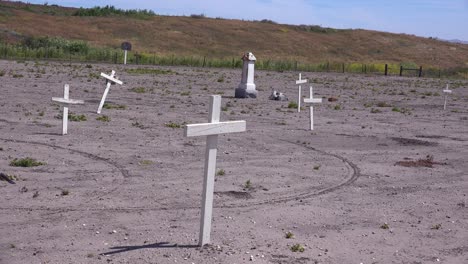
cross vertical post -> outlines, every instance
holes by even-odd
[[[451,94],[452,92],[452,90],[449,90],[449,85],[448,83],[445,90],[443,90],[444,95],[445,93],[444,100],[444,110],[446,110],[447,102],[448,94]]]
[[[304,103],[312,103],[310,104],[317,103],[322,103],[322,99],[320,98],[313,98],[313,88],[314,87],[310,86],[310,97],[304,99]],[[311,104],[310,109],[310,130],[313,130],[314,128],[313,108],[313,107]]]
[[[68,105],[71,104],[84,104],[84,100],[74,100],[69,98],[69,85],[65,83],[64,88],[64,96],[63,98],[57,97],[52,97],[52,101],[58,102],[59,103],[64,104],[63,108],[62,125],[62,135],[64,135],[68,134]]]
[[[186,125],[185,130],[185,137],[202,136],[207,136],[206,143],[204,177],[203,186],[201,215],[199,241],[199,247],[210,243],[210,237],[212,217],[213,202],[214,184],[217,151],[218,135],[226,133],[242,132],[246,131],[246,121],[236,121],[220,122],[221,96],[217,95],[210,96],[210,106],[208,123]]]
[[[301,73],[299,73],[299,80],[296,80],[296,85],[300,85],[298,87],[298,112],[300,112],[301,104],[301,93],[302,87],[301,89],[301,84],[306,83],[307,83],[307,79],[303,80],[302,79]]]
[[[128,64],[127,63],[127,50],[124,50],[124,65]]]
[[[63,109],[63,128],[62,135],[66,135],[67,134],[68,122],[68,110],[69,110],[67,106],[64,106]],[[64,99],[67,100],[69,99],[69,86],[70,85],[66,84],[64,86]]]
[[[110,89],[111,84],[116,83],[122,86],[123,82],[119,80],[115,77],[115,72],[116,71],[112,70],[111,75],[106,75],[108,74],[101,73],[101,76],[107,79],[106,84],[106,88],[103,95],[99,105],[97,113],[100,114],[106,99],[108,93]]]

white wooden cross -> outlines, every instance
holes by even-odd
[[[115,72],[116,71],[112,70],[111,75],[106,75],[108,74],[101,73],[101,76],[107,79],[106,84],[106,88],[102,97],[97,113],[100,114],[102,109],[105,102],[105,100],[110,89],[111,84],[116,83],[122,86],[123,82],[119,80],[115,77]]]
[[[52,97],[52,101],[58,102],[59,103],[64,104],[63,109],[63,124],[62,135],[66,135],[67,134],[68,122],[68,107],[64,105],[75,104],[84,104],[84,100],[77,100],[69,99],[69,85],[65,83],[64,88],[64,96],[63,98],[57,97]]]
[[[209,123],[193,124],[186,125],[185,130],[185,137],[207,136],[206,144],[205,161],[202,205],[199,240],[199,247],[209,243],[210,243],[210,237],[213,203],[214,181],[215,175],[218,135],[228,133],[242,132],[246,131],[246,121],[236,121],[220,122],[221,96],[217,95],[212,95],[210,98]]]
[[[310,97],[308,98],[304,98],[304,103],[309,103],[313,104],[314,103],[322,103],[322,98],[313,98],[313,88],[314,87],[310,86]],[[314,128],[313,108],[313,105],[311,105],[310,108],[310,130],[313,130]]]
[[[446,89],[443,90],[444,95],[445,93],[444,106],[444,110],[446,110],[447,100],[448,94],[451,94],[452,92],[452,90],[449,90],[449,84],[447,84]]]
[[[298,87],[298,112],[300,112],[301,104],[301,84],[306,83],[307,83],[308,80],[307,79],[303,80],[301,78],[301,73],[299,73],[299,80],[296,80],[296,85],[300,85]]]

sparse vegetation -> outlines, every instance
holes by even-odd
[[[166,128],[167,127],[172,128],[181,128],[181,125],[177,123],[175,123],[171,121],[167,123],[165,123]]]
[[[70,194],[70,191],[68,190],[62,190],[61,193],[62,196],[66,196]]]
[[[224,176],[225,174],[225,170],[223,169],[218,169],[218,171],[216,173],[217,176]]]
[[[142,87],[135,87],[129,90],[136,93],[145,93],[147,92],[146,88]]]
[[[161,74],[167,74],[174,73],[170,70],[153,69],[149,68],[134,68],[136,69],[131,69],[127,70],[128,73],[133,74],[154,74],[152,75]]]
[[[298,104],[296,102],[292,101],[291,100],[288,104],[288,108],[297,108],[298,106]]]
[[[96,120],[104,122],[110,122],[111,120],[111,118],[109,116],[103,115],[98,117],[97,116]]]
[[[385,230],[390,228],[388,224],[386,223],[385,223],[381,225],[380,228]]]
[[[291,239],[294,238],[294,234],[291,232],[287,232],[285,235],[286,240],[287,239]]]
[[[10,166],[17,167],[33,167],[45,165],[46,163],[38,161],[36,159],[29,157],[25,157],[27,158],[16,159],[16,158],[10,162]]]
[[[304,246],[303,246],[300,244],[294,244],[294,245],[290,247],[290,250],[293,252],[304,252],[305,250]]]
[[[126,105],[120,105],[116,104],[104,103],[103,108],[106,109],[110,109],[125,110],[127,108]]]
[[[252,188],[252,184],[251,180],[247,180],[244,184],[244,188],[247,189],[251,189]]]

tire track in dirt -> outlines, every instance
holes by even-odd
[[[359,167],[344,157],[337,154],[331,153],[308,146],[302,144],[280,139],[276,140],[281,141],[314,151],[320,154],[333,157],[342,161],[348,170],[348,175],[345,180],[337,184],[317,191],[305,192],[297,194],[270,199],[262,200],[254,202],[250,202],[243,200],[240,202],[227,203],[219,205],[214,205],[214,208],[245,208],[264,205],[272,205],[294,201],[298,201],[325,194],[330,193],[355,182],[361,175]],[[193,209],[195,210],[201,208],[198,206],[168,206],[170,205],[157,208],[139,207],[117,208],[87,208],[83,209],[75,208],[58,208],[54,209],[50,208],[0,208],[2,210],[26,210],[30,211],[37,210],[39,211],[46,210],[53,214],[76,211],[94,211],[123,212],[148,211],[168,211]],[[0,139],[11,142],[16,142],[47,146],[62,149],[88,157],[103,161],[119,169],[124,177],[130,177],[130,176],[127,170],[115,162],[109,160],[86,152],[59,147],[51,144],[7,139]],[[118,188],[116,188],[103,195],[103,197],[115,191]]]
[[[131,177],[128,171],[122,166],[116,162],[90,153],[78,150],[72,149],[67,148],[51,144],[39,142],[22,140],[0,138],[2,140],[6,142],[27,144],[36,145],[59,149],[71,152],[73,154],[78,154],[92,160],[96,160],[107,164],[111,167],[115,168],[121,173],[124,178],[129,178]],[[99,199],[112,193],[119,189],[116,187],[104,193],[99,196],[90,198],[86,203],[94,199]]]

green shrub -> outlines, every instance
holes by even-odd
[[[28,157],[20,159],[16,159],[16,158],[10,162],[10,166],[17,167],[32,167],[45,165],[47,163],[37,161],[36,159]]]
[[[288,105],[288,108],[297,108],[298,106],[299,105],[295,102],[294,101],[290,101]]]

